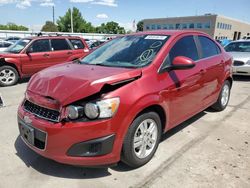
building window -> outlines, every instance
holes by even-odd
[[[182,25],[182,29],[187,29],[187,27],[188,29],[187,24],[183,23]]]
[[[168,25],[166,24],[164,24],[163,27],[163,29],[168,29]]]
[[[146,25],[146,30],[150,30],[150,26],[148,25]]]
[[[220,23],[220,29],[222,29],[222,25],[224,24]]]
[[[220,22],[217,23],[217,28],[220,28]]]
[[[161,29],[161,25],[157,25],[157,28],[158,30]]]
[[[176,25],[176,29],[181,29],[181,28],[180,25],[181,27],[180,23],[177,23]]]
[[[173,24],[169,24],[169,29],[174,29],[174,28]]]
[[[155,25],[151,25],[151,29],[154,30],[156,29],[156,26]]]
[[[202,23],[197,23],[197,28],[201,29],[202,27]]]
[[[204,28],[206,29],[210,29],[211,28],[211,24],[212,23],[208,22],[204,24]]]
[[[190,29],[193,29],[194,27],[194,23],[190,23],[189,26]]]

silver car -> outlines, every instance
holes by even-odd
[[[233,74],[236,75],[249,75],[250,77],[250,40],[242,40],[240,41],[236,41],[229,43],[226,47],[225,45],[225,50],[230,53],[233,57],[234,62],[233,65]]]

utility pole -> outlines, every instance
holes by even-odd
[[[71,32],[73,33],[74,32],[73,25],[73,8],[71,8]]]
[[[53,22],[55,25],[55,13],[54,6],[52,6],[53,16]]]

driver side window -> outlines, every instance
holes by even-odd
[[[175,57],[182,56],[187,57],[195,61],[197,61],[199,58],[197,49],[193,36],[187,36],[182,38],[178,41],[176,43],[172,48],[169,53],[169,60],[172,65],[172,63]]]
[[[31,53],[42,52],[46,52],[51,51],[50,46],[49,40],[45,39],[41,40],[37,40],[33,42],[29,48],[29,50]]]

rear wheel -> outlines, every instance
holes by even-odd
[[[227,107],[230,97],[231,85],[229,81],[227,80],[226,80],[223,85],[218,99],[216,103],[210,107],[212,107],[212,108],[218,111],[222,111]]]
[[[19,78],[19,77],[18,73],[16,69],[10,66],[3,66],[1,67],[0,68],[0,86],[8,86],[15,85],[17,82]]]
[[[134,120],[129,129],[125,138],[123,146],[122,159],[123,162],[130,166],[134,168],[139,167],[145,164],[150,161],[158,147],[161,135],[162,127],[159,115],[157,113],[153,112],[148,112],[139,116]]]

